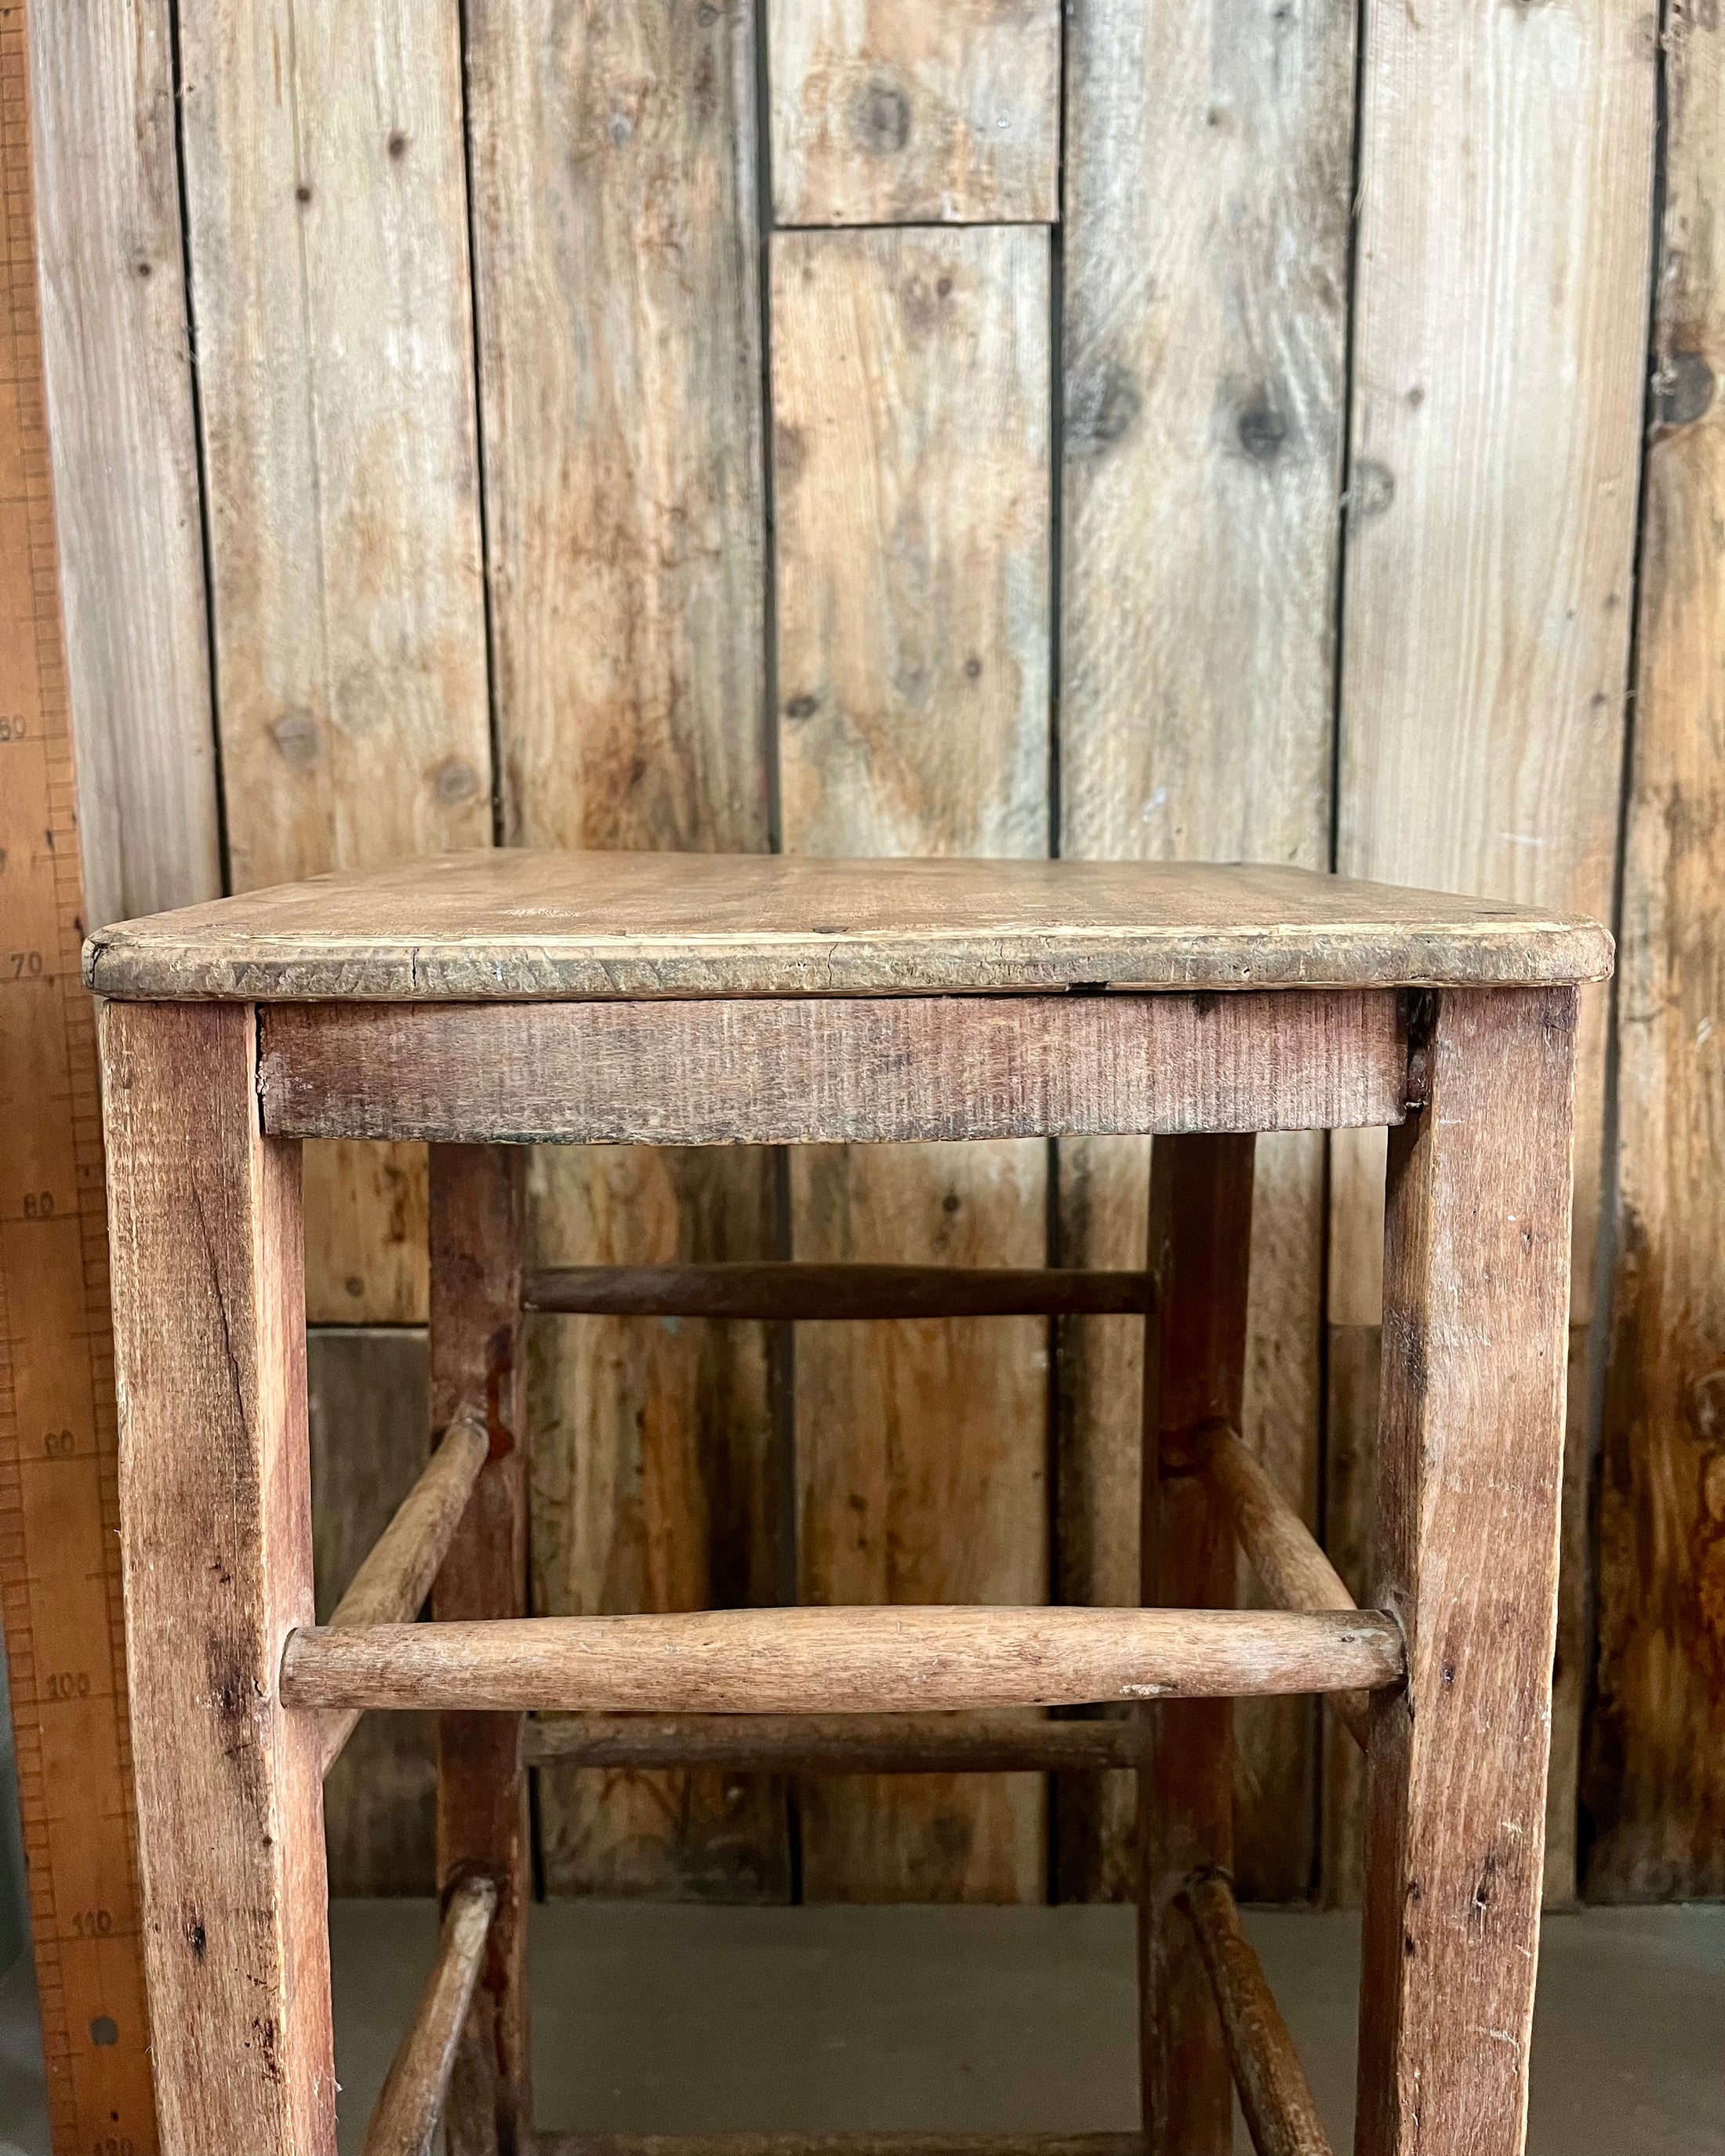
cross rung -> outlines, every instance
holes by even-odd
[[[299,1630],[289,1636],[281,1669],[282,1698],[293,1707],[522,1711],[597,1710],[807,1713],[1073,1705],[1171,1697],[1332,1691],[1394,1684],[1404,1672],[1402,1634],[1382,1613],[1293,1613],[1218,1609],[879,1607],[747,1609],[706,1613]]]
[[[1137,1765],[1142,1732],[1131,1719],[1056,1721],[949,1713],[882,1715],[577,1715],[530,1722],[524,1735],[523,1763],[641,1769],[700,1766],[779,1774],[880,1774],[1093,1771]]]

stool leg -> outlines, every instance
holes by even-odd
[[[1158,1137],[1152,1152],[1149,1266],[1158,1282],[1158,1305],[1147,1324],[1142,1463],[1142,1588],[1146,1605],[1226,1608],[1235,1602],[1235,1555],[1232,1528],[1207,1479],[1192,1472],[1182,1444],[1203,1421],[1220,1416],[1238,1425],[1241,1411],[1255,1141],[1251,1135]],[[1145,1759],[1139,1775],[1139,1958],[1143,2116],[1149,2156],[1212,2156],[1230,2145],[1233,2087],[1210,1983],[1189,1923],[1173,1898],[1197,1868],[1232,1866],[1232,1706],[1227,1700],[1166,1702],[1145,1707]]]
[[[1518,2156],[1524,2145],[1527,2060],[1536,1973],[1556,1599],[1569,1270],[1574,990],[1561,988],[1441,994],[1428,1052],[1430,1104],[1390,1135],[1373,1600],[1399,1614],[1409,1638],[1407,1691],[1378,1697],[1372,1719],[1356,2151],[1363,2156]]]
[[[278,1674],[286,1634],[314,1620],[299,1145],[262,1137],[257,1120],[255,1013],[247,1005],[109,1004],[101,1020],[129,1675],[152,2057],[162,2148],[180,2156],[335,2156],[336,2137],[319,1725],[280,1705]]]
[[[520,1309],[524,1152],[518,1147],[434,1146],[430,1150],[430,1408],[434,1436],[465,1408],[483,1409],[492,1450],[433,1589],[433,1616],[441,1620],[494,1618],[527,1614],[526,1460]],[[531,1886],[526,1780],[521,1761],[522,1717],[516,1714],[448,1713],[439,1720],[437,1833],[439,1892],[444,1900],[464,1878],[480,1873],[495,1880],[499,1897],[485,1962],[452,2076],[445,2118],[449,2156],[525,2156],[531,2138],[525,1933]]]

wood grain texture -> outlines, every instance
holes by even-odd
[[[698,21],[646,0],[563,8],[547,0],[478,0],[468,16],[481,379],[506,830],[512,844],[706,849],[762,844],[766,817],[760,352],[753,167],[753,42],[750,8],[723,0]]]
[[[1061,18],[1056,0],[958,0],[934,9],[903,0],[773,0],[768,13],[773,211],[780,226],[1052,222],[1057,218]]]
[[[1373,1596],[1405,1625],[1409,1661],[1406,1692],[1373,1701],[1368,1753],[1368,1815],[1356,2146],[1360,2156],[1443,2148],[1518,2156],[1523,2146],[1542,1882],[1564,1431],[1577,995],[1573,989],[1442,997],[1433,1023],[1430,1106],[1390,1138]]]
[[[491,780],[457,24],[451,15],[391,2],[379,12],[274,0],[261,8],[218,6],[188,13],[181,33],[182,116],[193,316],[199,365],[226,834],[235,888],[490,841]],[[415,1275],[385,1263],[399,1177],[424,1170],[349,1148],[308,1159],[308,1304],[314,1319],[362,1322],[422,1319]]]
[[[521,1622],[528,1606],[526,1391],[520,1315],[526,1158],[518,1151],[468,1145],[437,1147],[430,1156],[429,1410],[433,1436],[440,1439],[455,1422],[483,1417],[490,1451],[433,1586],[431,1616],[444,1622]],[[452,1711],[439,1715],[437,1753],[437,1875],[444,1902],[475,1877],[490,1881],[496,1894],[482,1974],[452,2066],[444,2123],[449,2156],[531,2156],[532,2139],[526,1968],[527,1908],[534,1891],[526,1775],[521,1765],[520,1718]]]
[[[95,924],[212,896],[221,888],[214,737],[174,121],[169,9],[163,0],[110,0],[73,15],[42,8],[26,17],[36,171],[35,206],[43,345],[89,922]]]
[[[598,2133],[549,2133],[541,2137],[538,2156],[1142,2156],[1142,2136],[1121,2133],[973,2134],[888,2132],[882,2133],[792,2133],[737,2132],[702,2135],[618,2134]]]
[[[539,1269],[524,1279],[524,1306],[531,1311],[778,1320],[905,1318],[957,1316],[1060,1315],[1076,1312],[1142,1314],[1151,1298],[1151,1282],[1143,1271],[1077,1272],[1038,1268],[833,1265],[778,1261],[757,1264]]]
[[[1599,1487],[1597,1688],[1584,1790],[1587,1895],[1616,1901],[1725,1893],[1725,1218],[1718,1135],[1724,1091],[1717,1030],[1725,953],[1719,931],[1725,763],[1722,759],[1720,526],[1725,496],[1725,423],[1715,384],[1725,362],[1725,257],[1719,238],[1721,152],[1725,151],[1725,57],[1711,12],[1681,0],[1667,16],[1666,182],[1657,295],[1654,425],[1647,454],[1637,705],[1625,852],[1618,1028],[1619,1071],[1615,1303]]]
[[[460,2039],[484,1961],[488,1933],[496,1905],[496,1887],[489,1880],[471,1877],[456,1888],[444,1914],[437,1956],[408,2030],[393,2058],[367,2129],[362,2156],[425,2156],[440,2121]]]
[[[100,931],[85,947],[85,983],[100,995],[151,999],[463,1001],[974,992],[1103,986],[1227,990],[1284,987],[1476,986],[1601,979],[1611,970],[1611,939],[1594,921],[1281,866],[1023,858],[815,859],[766,855],[536,851],[511,847],[323,878]],[[885,701],[874,739],[811,748],[805,809],[812,836],[841,843],[845,818],[881,794],[882,827],[907,842],[917,783],[978,787],[977,843],[1029,844],[1041,828],[1010,791],[1038,778],[1029,709],[1014,708],[991,744],[963,704],[923,699],[922,673],[912,666]],[[842,564],[854,540],[853,503],[829,501],[829,552]],[[850,246],[853,238],[811,239],[807,244]],[[958,739],[940,740],[949,713]]]
[[[428,1455],[426,1340],[419,1328],[315,1328],[308,1337],[308,1393],[318,1618],[326,1623],[358,1565],[411,1487]],[[375,1716],[362,1718],[324,1781],[326,1845],[332,1896],[429,1895],[434,1889],[434,1727],[426,1716]]]
[[[319,1731],[315,1721],[285,1710],[278,1686],[283,1638],[314,1614],[297,1146],[260,1136],[254,1108],[255,1019],[244,1010],[105,1007],[101,1024],[130,1694],[141,1741],[134,1749],[153,2066],[162,2146],[196,2156],[266,2148],[286,2156],[330,2156],[336,2140]]]
[[[592,1619],[540,1618],[348,1628],[300,1626],[288,1640],[281,1665],[281,1697],[296,1707],[433,1707],[502,1717],[513,1712],[877,1712],[1075,1704],[1096,1700],[1208,1700],[1248,1692],[1312,1691],[1394,1685],[1403,1671],[1403,1648],[1394,1621],[1378,1612],[1262,1613],[1216,1607],[1127,1609],[870,1605],[725,1610]]]
[[[1040,229],[974,228],[779,234],[772,244],[773,437],[777,510],[781,788],[786,851],[803,854],[1035,855],[1046,850],[1049,665],[1049,239]],[[947,906],[967,888],[981,904],[1037,885],[1036,873],[906,862],[867,870],[882,902]],[[856,872],[774,865],[782,889],[840,901]],[[1057,882],[1040,885],[1057,906]]]
[[[1656,54],[1653,24],[1636,0],[1610,0],[1578,16],[1374,3],[1366,17],[1336,864],[1346,874],[1384,872],[1507,900],[1604,915],[1611,900],[1622,756],[1642,407]],[[1584,999],[1579,1085],[1574,1319],[1590,1323],[1601,1178],[1605,996]],[[1337,1262],[1369,1277],[1379,1242],[1374,1219]],[[1554,1846],[1574,1845],[1575,1791],[1553,1789]],[[1572,1626],[1560,1652],[1577,1669],[1587,1650]]]
[[[1341,5],[1298,11],[1165,8],[1147,0],[1096,0],[1070,13],[1066,56],[1060,739],[1063,855],[1252,860],[1327,867],[1351,178],[1354,13]],[[1289,1498],[1310,1519],[1318,1489],[1322,1142],[1301,1139],[1259,1147],[1244,1430]],[[1136,1593],[1137,1394],[1113,1335],[1092,1327],[1067,1332],[1062,1482],[1119,1491],[1123,1502],[1094,1536],[1069,1536],[1063,1591],[1107,1600]],[[1303,1896],[1312,1876],[1312,1717],[1298,1704],[1244,1707],[1235,1719],[1240,1891],[1255,1899]],[[1144,1168],[1121,1148],[1060,1149],[1066,1263],[1110,1263],[1087,1231],[1141,1234]],[[1131,1805],[1112,1797],[1106,1818],[1062,1817],[1068,1891],[1117,1892],[1129,1866]]]
[[[1401,1120],[1409,1078],[1399,1000],[1385,991],[1207,996],[813,998],[480,1006],[313,1005],[277,1007],[264,1019],[263,1120],[276,1133],[691,1145],[1003,1137],[1071,1132],[1294,1129]],[[1040,1250],[952,1231],[921,1237],[922,1261],[1012,1260],[1025,1270]],[[834,1233],[806,1261],[831,1265],[878,1262],[872,1238]],[[605,1261],[637,1265],[655,1255],[615,1248]]]
[[[1137,1763],[1136,1732],[1122,1722],[1026,1720],[1018,1717],[953,1714],[768,1716],[761,1714],[661,1717],[632,1714],[536,1718],[527,1725],[525,1754],[531,1764],[564,1758],[588,1766],[621,1767],[679,1764],[696,1761],[783,1773],[890,1773],[1041,1771],[1074,1768],[1094,1772]]]
[[[514,843],[585,849],[764,849],[768,840],[764,500],[755,151],[755,10],[737,0],[691,12],[642,0],[617,5],[485,0],[466,11],[489,529],[506,831]],[[768,1335],[757,1326],[716,1332],[600,1321],[531,1328],[536,1604],[569,1614],[771,1596],[776,1574]],[[574,1778],[548,1771],[538,1785],[544,1874],[550,1892],[783,1896],[790,1867],[781,1791],[711,1775]],[[529,1204],[534,1255],[547,1265],[773,1258],[771,1164],[761,1155],[723,1161],[570,1155],[535,1163]],[[614,873],[594,854],[577,878]]]
[[[1213,1987],[1237,2094],[1258,2156],[1331,2156],[1331,2146],[1298,2056],[1259,1960],[1241,1924],[1232,1887],[1224,1878],[1212,1872],[1191,1881],[1181,1901],[1194,1928]]]
[[[1245,1383],[1255,1139],[1235,1135],[1168,1140],[1153,1148],[1148,1214],[1149,1267],[1158,1280],[1158,1308],[1147,1322],[1141,1481],[1141,1600],[1185,1614],[1184,1622],[1264,1623],[1233,1609],[1237,1565],[1232,1526],[1214,1484],[1194,1466],[1194,1440],[1214,1420],[1239,1424]],[[1221,1697],[1141,1708],[1145,1760],[1138,1778],[1138,1948],[1141,2078],[1144,2128],[1150,2156],[1224,2146],[1232,2128],[1233,2087],[1214,1991],[1179,1897],[1196,1872],[1231,1869],[1234,1832],[1233,1710]]]

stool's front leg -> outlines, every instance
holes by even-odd
[[[261,1136],[257,1105],[255,1013],[247,1005],[109,1004],[101,1023],[131,1705],[153,2066],[162,2149],[174,2156],[335,2156],[336,2138],[319,1717],[285,1711],[278,1695],[283,1642],[291,1628],[314,1621],[305,1378],[299,1145]]]
[[[1153,1145],[1148,1262],[1158,1296],[1147,1327],[1141,1558],[1144,1604],[1177,1607],[1233,1606],[1236,1567],[1234,1529],[1209,1478],[1198,1472],[1192,1438],[1212,1418],[1239,1426],[1242,1401],[1255,1141],[1251,1135],[1158,1137]],[[1189,1920],[1175,1899],[1194,1871],[1231,1869],[1233,1829],[1232,1705],[1225,1698],[1150,1704],[1143,1712],[1146,1749],[1139,1775],[1139,1967],[1144,2126],[1149,2156],[1210,2156],[1230,2147],[1234,2088],[1209,1977]]]
[[[432,1592],[433,1617],[455,1620],[521,1616],[527,1613],[526,1458],[521,1355],[519,1351],[524,1152],[521,1147],[440,1145],[430,1148],[430,1405],[434,1438],[463,1413],[484,1418],[491,1448]],[[439,1726],[437,1828],[439,1887],[444,1900],[468,1877],[483,1875],[495,1881],[498,1897],[484,1966],[450,2085],[444,2127],[450,2156],[524,2156],[532,2139],[525,1941],[531,1870],[519,1714],[443,1714]]]
[[[1379,1697],[1373,1714],[1356,2150],[1365,2156],[1518,2156],[1523,2146],[1538,1928],[1557,1582],[1570,1249],[1574,989],[1443,993],[1428,1049],[1429,1104],[1390,1136],[1373,1602],[1398,1614],[1409,1635],[1406,1692]]]

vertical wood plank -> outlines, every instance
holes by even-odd
[[[1300,16],[1156,8],[1145,0],[1099,0],[1072,18],[1068,52],[1065,201],[1060,851],[1070,855],[1250,859],[1324,865],[1327,852],[1353,69],[1353,11],[1331,4]],[[1260,1145],[1245,1432],[1308,1517],[1317,1500],[1322,1167],[1321,1141],[1294,1136]],[[1090,1540],[1071,1493],[1132,1483],[1138,1438],[1128,1390],[1088,1358],[1132,1354],[1096,1321],[1065,1329],[1060,1455],[1063,1598],[1114,1603],[1134,1599],[1138,1563],[1117,1510]],[[1301,1895],[1310,1880],[1314,1722],[1307,1702],[1250,1702],[1238,1714],[1240,1892]],[[1112,1142],[1061,1146],[1063,1263],[1128,1264],[1143,1149]],[[1061,1893],[1096,1892],[1123,1876],[1130,1811],[1118,1793],[1061,1789]]]
[[[1619,1129],[1615,1308],[1600,1477],[1597,1686],[1584,1786],[1587,1894],[1608,1901],[1717,1896],[1725,1885],[1725,1205],[1720,1171],[1722,957],[1718,896],[1725,884],[1725,685],[1722,685],[1721,518],[1725,513],[1725,418],[1715,388],[1725,359],[1725,264],[1717,239],[1725,129],[1725,59],[1712,11],[1676,0],[1666,28],[1666,182],[1657,297],[1654,429],[1647,454],[1638,688],[1618,983]]]
[[[241,889],[413,853],[489,843],[490,776],[458,29],[455,13],[403,4],[357,10],[314,0],[188,9],[182,23],[182,127],[195,330],[203,402],[219,723],[232,880]],[[399,1177],[423,1175],[422,1163],[347,1145],[312,1156],[307,1194],[312,1316],[367,1322],[423,1317],[423,1275],[410,1260],[383,1262]]]
[[[335,2118],[320,1747],[314,1718],[287,1712],[277,1694],[285,1635],[314,1614],[297,1143],[262,1137],[255,1114],[255,1019],[249,1006],[108,1004],[102,1034],[130,1694],[141,1741],[134,1749],[154,2070],[162,2146],[194,2156],[269,2148],[287,2156],[334,2156]]]
[[[343,1327],[313,1329],[306,1342],[317,1621],[325,1621],[425,1464],[429,1450],[426,1337],[421,1329]],[[362,1717],[325,1783],[326,1845],[331,1896],[425,1895],[434,1881],[434,1723],[422,1713],[386,1713]]]
[[[1406,1690],[1374,1696],[1368,1749],[1369,1802],[1356,2142],[1360,2156],[1443,2148],[1522,2156],[1540,1911],[1564,1426],[1577,993],[1562,988],[1440,996],[1430,1045],[1430,1102],[1390,1136],[1383,1332],[1381,1416],[1372,1603],[1395,1612],[1408,1636]]]
[[[761,394],[752,9],[729,0],[691,16],[643,0],[609,7],[478,0],[468,11],[480,363],[505,817],[509,839],[523,844],[753,851],[768,844]],[[535,1602],[544,1613],[578,1614],[774,1600],[777,1484],[767,1328],[550,1318],[530,1327]],[[713,1774],[599,1775],[562,1768],[541,1774],[539,1818],[549,1891],[783,1899],[790,1876],[783,1792],[768,1780]],[[762,1153],[552,1150],[534,1161],[529,1233],[540,1263],[764,1258],[775,1255],[771,1158]]]
[[[1048,812],[1048,239],[1034,229],[779,235],[772,262],[781,785],[786,850],[855,855],[915,853],[1034,855],[1045,849]],[[800,1327],[795,1409],[801,1594],[808,1601],[1038,1601],[1046,1597],[1046,1328],[1030,1320]],[[792,1240],[797,1257],[1037,1264],[1045,1258],[1044,1147],[1014,1142],[985,1147],[797,1151],[792,1159]],[[1045,1793],[1034,1777],[905,1781],[823,1780],[803,1789],[804,1885],[810,1898],[1042,1898]]]
[[[1057,217],[1060,18],[1058,0],[949,0],[935,8],[899,0],[771,0],[768,19],[773,211],[781,226],[1050,221]]]
[[[519,1148],[439,1145],[430,1149],[430,1251],[429,1409],[433,1442],[459,1416],[483,1413],[491,1448],[432,1590],[433,1618],[454,1620],[526,1614],[529,1607],[524,1359],[520,1348],[526,1157]],[[450,2156],[528,2156],[532,2140],[526,1965],[527,1912],[533,1890],[521,1716],[451,1712],[438,1717],[436,1846],[439,1893],[444,1901],[469,1878],[491,1880],[498,1896],[464,2042],[452,2072],[444,2122]]]
[[[1231,1520],[1209,1478],[1194,1471],[1189,1440],[1213,1417],[1239,1426],[1242,1410],[1255,1140],[1249,1135],[1160,1140],[1152,1156],[1147,1241],[1150,1268],[1158,1281],[1158,1307],[1147,1323],[1141,1521],[1142,1602],[1167,1607],[1229,1607],[1235,1600],[1236,1555]],[[1138,1789],[1139,1862],[1138,1955],[1144,2136],[1150,2156],[1176,2156],[1227,2145],[1231,2133],[1235,2090],[1212,1984],[1194,1928],[1177,1897],[1196,1871],[1232,1871],[1234,1837],[1233,1702],[1161,1701],[1140,1710],[1146,1748]]]
[[[90,927],[218,896],[221,887],[214,742],[167,9],[165,0],[105,0],[71,14],[44,8],[28,15],[44,351]]]
[[[1655,55],[1649,18],[1629,0],[1605,0],[1580,13],[1474,11],[1453,1],[1420,12],[1373,0],[1366,29],[1336,865],[1342,871],[1609,916],[1622,744],[1645,336]],[[1601,1170],[1604,993],[1584,997],[1579,1090],[1573,1322],[1589,1325]],[[1372,1209],[1335,1214],[1333,1274],[1354,1281],[1346,1322],[1373,1322],[1378,1235]],[[1575,1789],[1553,1787],[1551,1892],[1573,1892]],[[1559,1657],[1579,1673],[1584,1643],[1566,1636]],[[1580,1688],[1569,1684],[1559,1706],[1573,1719]],[[1565,1539],[1578,1554],[1585,1526],[1573,1521]]]

